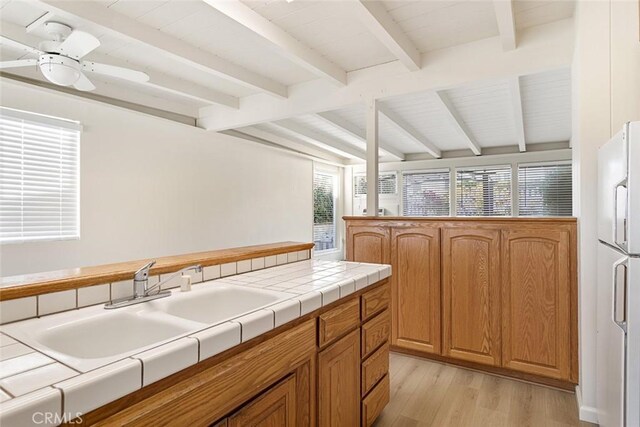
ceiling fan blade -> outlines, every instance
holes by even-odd
[[[38,61],[37,59],[20,59],[22,60],[17,60],[0,62],[0,69],[24,67],[33,66],[37,65]]]
[[[95,87],[91,81],[82,73],[81,72],[79,80],[73,85],[75,89],[82,91],[91,91],[95,89]]]
[[[149,81],[149,76],[145,73],[125,68],[105,64],[83,61],[82,64],[84,70],[87,71],[105,75],[135,82],[143,83]]]
[[[6,46],[24,51],[24,52],[39,55],[44,53],[38,49],[32,47],[4,36],[0,36],[0,45]]]
[[[85,32],[75,30],[58,46],[59,53],[77,59],[81,58],[100,46],[100,42],[97,38],[90,34]]]

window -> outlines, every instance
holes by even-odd
[[[80,127],[78,123],[5,108],[0,108],[0,243],[66,239],[79,238],[79,153]]]
[[[458,216],[511,216],[511,167],[502,167],[462,169],[457,170],[456,179],[456,204]]]
[[[313,190],[314,216],[313,237],[316,251],[328,250],[337,248],[336,207],[337,175],[324,172],[317,171],[314,173]]]
[[[450,189],[450,175],[449,170],[444,170],[440,171],[418,172],[409,172],[403,174],[403,215],[408,216],[448,216],[450,213],[449,197]]]
[[[390,195],[397,194],[397,174],[394,172],[380,173],[378,179],[378,185],[379,195]],[[366,196],[367,192],[367,184],[366,175],[356,175],[354,178],[354,196]]]
[[[572,169],[570,163],[550,164],[520,165],[518,169],[519,216],[572,216]]]

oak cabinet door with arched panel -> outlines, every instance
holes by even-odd
[[[393,228],[391,232],[392,274],[392,345],[408,349],[439,354],[441,350],[440,293],[440,228],[426,225],[417,227]]]
[[[390,260],[390,253],[389,228],[376,226],[351,226],[347,228],[347,260],[351,261],[384,264],[389,264]]]
[[[570,303],[571,294],[570,233],[568,229],[554,228],[514,228],[502,231],[503,274],[502,287],[503,310],[502,319],[502,339],[503,345],[502,366],[520,371],[560,379],[568,379],[571,367],[571,335],[570,326],[571,322]]]
[[[463,360],[496,366],[500,366],[500,229],[470,228],[443,228],[442,234],[443,332],[443,355]]]

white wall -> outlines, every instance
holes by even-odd
[[[597,231],[596,226],[596,199],[593,193],[597,178],[597,149],[622,127],[624,122],[640,120],[640,77],[639,4],[637,0],[614,0],[610,1],[579,1],[576,12],[576,47],[573,65],[573,133],[575,189],[574,194],[574,209],[579,219],[579,276],[580,382],[578,391],[581,419],[597,423],[596,402],[596,270]]]
[[[0,275],[4,276],[213,249],[288,240],[311,242],[312,220],[312,162],[250,142],[114,107],[11,82],[4,79],[0,86],[0,99],[3,106],[81,121],[84,127],[81,144],[81,240],[2,245],[0,249]]]

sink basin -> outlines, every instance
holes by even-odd
[[[261,308],[292,297],[292,295],[287,293],[223,284],[218,284],[214,286],[207,286],[199,287],[187,293],[175,293],[169,298],[150,302],[149,306],[174,316],[205,324],[215,324]]]
[[[14,324],[3,328],[7,333],[44,353],[81,371],[85,371],[123,358],[151,347],[202,328],[200,324],[150,311],[141,304],[140,307],[130,307],[113,311],[107,311],[101,306],[44,317]]]
[[[2,326],[3,332],[69,366],[83,372],[117,361],[172,340],[292,297],[291,294],[220,283],[213,285],[198,285],[189,293],[174,292],[169,297],[111,310],[105,310],[103,305],[99,305],[19,322]]]
[[[123,312],[110,316],[97,316],[93,318],[54,327],[41,333],[38,340],[41,344],[55,351],[79,358],[98,358],[116,355],[123,353],[177,336],[190,330],[166,321],[142,317],[132,313]]]

